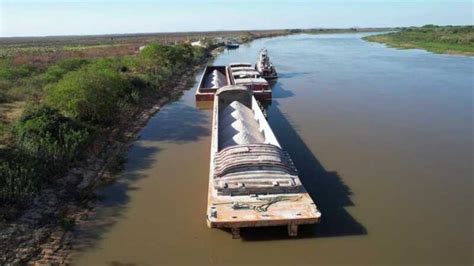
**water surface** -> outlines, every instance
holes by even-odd
[[[85,247],[76,253],[76,263],[87,265],[129,264],[144,265],[170,264],[207,265],[240,264],[302,265],[331,264],[473,264],[473,242],[472,219],[473,210],[472,155],[473,58],[433,54],[419,50],[398,50],[361,40],[362,34],[331,34],[327,35],[299,35],[257,40],[232,51],[226,51],[215,60],[214,65],[242,61],[254,62],[260,49],[266,47],[280,75],[274,87],[274,98],[268,109],[269,121],[284,149],[289,151],[300,173],[302,181],[323,213],[321,225],[300,227],[299,238],[287,238],[285,228],[243,230],[241,240],[233,240],[227,231],[207,228],[205,220],[210,144],[210,111],[196,108],[193,88],[185,93],[181,100],[168,105],[151,120],[129,152],[124,172],[117,183],[102,191],[102,206],[93,220],[102,225],[84,230],[81,238]]]

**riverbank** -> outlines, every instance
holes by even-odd
[[[0,77],[1,91],[4,96],[0,105],[4,107],[18,108],[15,113],[20,116],[2,114],[0,121],[2,125],[0,157],[0,220],[9,220],[15,216],[10,206],[27,206],[38,190],[62,176],[76,163],[86,158],[88,153],[100,153],[105,136],[119,128],[127,126],[128,119],[151,100],[176,97],[174,87],[182,81],[182,77],[188,71],[208,58],[209,50],[216,46],[196,47],[186,43],[172,45],[150,44],[146,46],[137,54],[130,56],[105,57],[98,59],[66,58],[51,64],[33,62],[19,63],[13,58],[1,59],[0,64]],[[14,102],[25,102],[15,106]]]
[[[3,224],[0,233],[2,255],[1,259],[2,263],[21,263],[28,262],[51,263],[67,263],[73,237],[72,228],[87,218],[88,214],[94,207],[95,196],[94,188],[113,180],[130,145],[135,139],[140,130],[155,113],[159,111],[161,107],[169,101],[177,98],[194,80],[195,74],[206,64],[208,57],[197,65],[187,69],[178,82],[173,85],[169,97],[150,98],[127,117],[123,117],[123,123],[109,133],[102,143],[98,143],[101,151],[97,153],[92,152],[87,155],[87,159],[81,162],[76,166],[69,170],[65,176],[44,187],[26,211],[17,219],[12,222]],[[212,54],[216,55],[217,50]]]
[[[418,28],[405,28],[400,30],[400,31],[364,37],[364,40],[386,44],[391,47],[402,49],[423,49],[434,53],[455,54],[461,55],[474,56],[474,26],[440,26],[428,25]]]

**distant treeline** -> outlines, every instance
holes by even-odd
[[[82,158],[93,142],[101,138],[114,127],[130,117],[145,100],[152,98],[169,97],[174,84],[182,74],[204,60],[208,54],[207,49],[184,44],[169,45],[151,44],[143,48],[137,55],[110,58],[92,59],[66,58],[51,65],[35,65],[34,62],[21,64],[17,64],[11,59],[0,60],[0,103],[19,101],[26,101],[27,105],[21,117],[15,122],[0,121],[0,139],[9,144],[0,151],[0,205],[16,205],[28,202],[43,185],[64,174],[74,163]]]
[[[255,38],[267,36],[287,34],[289,30],[281,29],[273,30],[252,30],[220,31],[188,32],[151,33],[118,34],[98,35],[59,36],[31,37],[6,37],[0,38],[0,44],[3,48],[14,47],[29,47],[52,46],[68,46],[66,45],[80,46],[122,44],[142,44],[150,42],[161,43],[170,43],[194,40],[205,38],[230,37],[249,35]]]
[[[413,48],[419,48],[438,53],[453,53],[470,55],[474,55],[474,26],[446,26],[426,25],[422,27],[417,27],[403,28],[396,32],[370,36],[363,38],[369,41],[384,43],[393,47],[406,49]]]

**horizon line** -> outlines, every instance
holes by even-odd
[[[375,26],[367,27],[351,26],[353,27],[319,27],[297,28],[290,28],[268,29],[233,29],[223,30],[225,29],[217,30],[195,31],[168,31],[146,32],[140,32],[108,33],[88,34],[54,35],[27,35],[5,36],[0,36],[0,39],[27,38],[49,38],[72,37],[85,37],[108,36],[116,36],[139,35],[169,34],[201,33],[226,32],[241,32],[264,31],[272,31],[295,30],[309,30],[316,29],[333,30],[356,29],[393,29],[400,28],[421,27],[425,25],[448,26],[474,26],[473,24],[442,25],[430,24],[424,24],[424,25],[400,26],[393,26],[379,27]]]

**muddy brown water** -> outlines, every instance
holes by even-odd
[[[256,40],[233,51],[226,51],[215,60],[214,65],[238,61],[254,62],[260,48],[266,47],[281,76],[274,86],[274,98],[268,109],[269,121],[283,147],[291,153],[304,184],[323,213],[321,225],[300,227],[299,238],[287,238],[285,228],[265,228],[242,230],[242,239],[234,241],[228,231],[207,228],[205,216],[207,193],[210,141],[210,111],[196,108],[193,88],[185,93],[179,101],[169,104],[152,118],[130,150],[123,174],[116,183],[100,192],[102,205],[92,219],[97,225],[78,231],[80,247],[73,257],[77,265],[224,265],[229,264],[288,265],[345,264],[473,264],[473,180],[472,102],[474,58],[433,54],[419,50],[398,50],[361,40],[362,34],[332,34],[319,36],[301,35]]]

